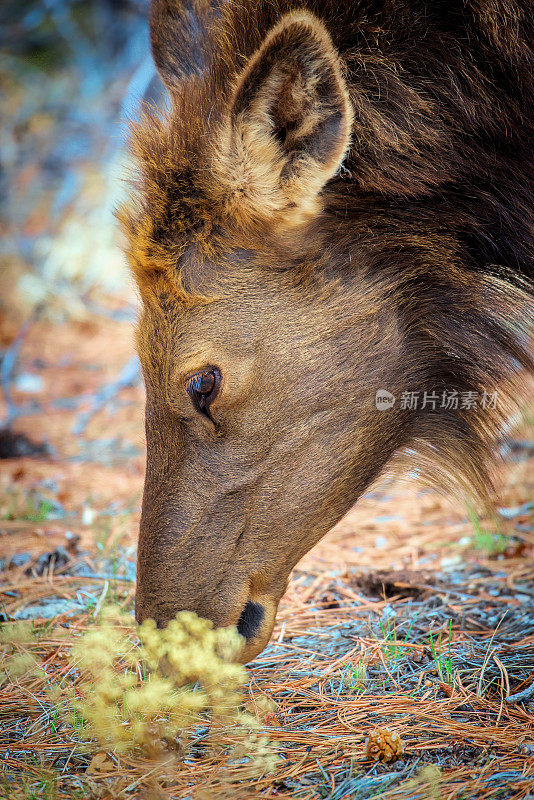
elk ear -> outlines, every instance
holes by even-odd
[[[338,55],[323,22],[304,10],[286,14],[270,32],[237,79],[230,105],[229,116],[222,129],[214,162],[219,185],[224,187],[226,204],[240,209],[244,215],[263,217],[283,212],[296,221],[319,210],[318,196],[325,184],[337,171],[349,145],[352,122],[352,110]]]

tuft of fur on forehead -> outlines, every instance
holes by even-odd
[[[210,128],[218,117],[217,95],[213,96],[213,88],[202,77],[191,76],[176,95],[169,111],[160,111],[145,107],[136,122],[131,125],[130,146],[137,172],[132,188],[131,198],[117,214],[127,238],[127,254],[142,295],[148,298],[163,287],[187,303],[195,301],[183,287],[180,274],[180,261],[187,247],[193,243],[206,253],[217,249],[217,237],[214,232],[219,215],[208,197],[209,178],[206,152],[209,148]]]

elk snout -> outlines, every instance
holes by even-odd
[[[171,605],[154,605],[146,600],[139,589],[136,596],[135,613],[136,619],[139,625],[146,619],[154,619],[158,628],[163,628],[182,610],[194,611],[198,615],[212,620],[216,627],[225,627],[229,625],[236,625],[238,632],[244,638],[242,649],[237,658],[240,662],[245,663],[252,659],[265,648],[271,635],[278,603],[275,599],[264,595],[260,597],[252,597],[244,602],[240,600],[237,605],[225,608],[225,613],[221,613],[220,607],[215,610],[201,604],[197,608],[192,604],[182,604],[178,607]]]
[[[257,603],[248,600],[239,619],[237,625],[238,632],[248,641],[254,638],[259,631],[265,615],[265,610],[263,606]]]
[[[278,605],[278,601],[265,595],[253,599],[249,599],[246,603],[237,622],[237,630],[244,637],[245,641],[239,660],[244,663],[251,660],[266,647],[271,635]]]

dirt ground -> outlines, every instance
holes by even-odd
[[[414,799],[534,798],[534,411],[527,408],[514,424],[511,445],[503,449],[502,485],[494,513],[480,518],[471,507],[418,486],[414,478],[380,482],[296,568],[281,604],[270,646],[248,667],[247,706],[261,721],[281,759],[277,771],[259,778],[246,777],[242,765],[207,751],[204,731],[168,780],[163,796],[146,790],[148,769],[129,758],[82,748],[72,727],[59,721],[56,708],[37,682],[12,680],[0,684],[0,796],[15,800],[91,798],[297,798],[304,800]],[[73,678],[68,656],[73,644],[109,602],[133,609],[136,542],[144,471],[143,390],[133,349],[135,299],[118,246],[113,210],[123,191],[124,124],[140,100],[159,97],[148,49],[145,0],[7,3],[0,10],[0,84],[5,112],[0,118],[0,360],[0,595],[2,622],[30,620],[37,637],[34,652],[50,684]],[[386,764],[369,759],[368,735],[398,735],[404,752]]]

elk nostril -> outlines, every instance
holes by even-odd
[[[255,636],[258,631],[264,616],[264,608],[259,604],[248,600],[237,624],[237,630],[245,639],[249,640]]]

